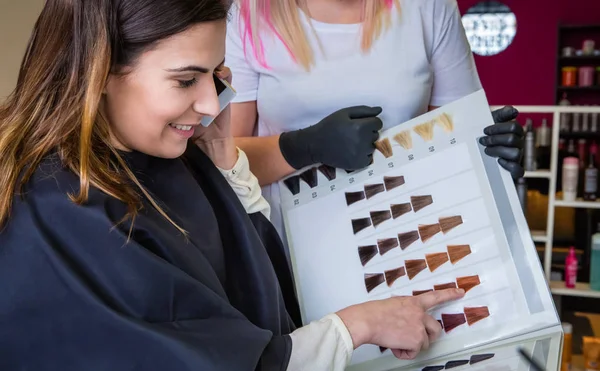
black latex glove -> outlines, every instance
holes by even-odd
[[[377,117],[382,111],[381,107],[356,106],[342,109],[326,117],[318,123],[307,128],[281,134],[279,144],[283,157],[293,168],[298,169],[314,164],[319,163],[342,169],[353,170],[364,168],[372,162],[372,156],[375,149],[374,143],[379,137],[379,131],[383,125],[381,120]]]
[[[520,163],[521,162],[524,138],[524,131],[521,125],[514,120],[518,115],[518,110],[511,106],[506,106],[502,108],[492,112],[492,114],[495,124],[487,127],[484,130],[485,137],[480,138],[480,143],[485,146],[485,153],[490,156],[497,157],[500,165],[508,171],[514,179],[524,176],[524,170]]]

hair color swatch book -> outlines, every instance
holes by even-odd
[[[302,170],[282,181],[281,190],[283,212],[303,319],[307,323],[348,306],[370,300],[420,294],[449,287],[463,287],[467,292],[463,299],[435,308],[430,312],[444,328],[443,334],[428,351],[411,361],[396,360],[390,351],[374,346],[362,346],[354,352],[351,370],[387,370],[407,367],[420,362],[560,324],[510,175],[498,165],[497,160],[486,155],[478,141],[485,127],[493,123],[485,95],[480,91],[381,133],[371,166],[363,170],[350,172],[321,165]]]

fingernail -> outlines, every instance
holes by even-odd
[[[464,294],[465,292],[465,290],[461,288],[460,288],[456,290],[458,294]]]

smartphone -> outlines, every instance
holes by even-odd
[[[228,82],[217,77],[216,74],[213,74],[213,78],[215,85],[219,101],[220,108],[219,113],[223,111],[236,95],[236,91]],[[202,126],[207,127],[212,123],[215,117],[207,116],[202,118],[201,123]]]

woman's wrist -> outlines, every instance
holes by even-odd
[[[365,313],[366,309],[364,305],[359,304],[342,309],[336,313],[348,330],[352,339],[354,350],[362,345],[370,343],[371,333],[372,328],[366,320],[369,318],[369,313]]]
[[[226,138],[222,138],[210,140],[196,140],[195,143],[213,162],[218,167],[225,170],[233,169],[238,159],[238,151],[233,137],[228,137]]]

